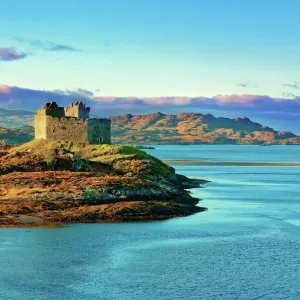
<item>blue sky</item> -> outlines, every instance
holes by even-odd
[[[92,1],[64,0],[56,1],[26,0],[10,0],[1,3],[1,24],[0,47],[9,48],[28,54],[26,58],[18,61],[0,62],[0,80],[2,84],[38,89],[68,89],[83,88],[95,91],[102,95],[139,96],[212,96],[219,94],[247,93],[282,97],[283,93],[294,92],[282,85],[300,81],[300,30],[299,21],[300,1],[210,1],[128,0]],[[76,48],[82,51],[45,51],[26,42],[32,41],[51,42]],[[21,43],[18,39],[25,39]],[[248,85],[243,87],[237,84]]]
[[[281,129],[293,129],[295,122],[300,119],[300,30],[299,21],[300,1],[292,0],[211,1],[201,0],[111,0],[107,1],[95,0],[12,0],[0,2],[0,107],[36,109],[41,101],[41,91],[71,94],[79,89],[99,104],[107,104],[104,99],[109,96],[135,97],[183,96],[212,98],[218,95],[229,95],[221,101],[212,100],[215,107],[210,110],[199,103],[196,107],[186,100],[164,101],[161,110],[157,100],[144,106],[130,100],[126,106],[118,106],[119,101],[111,102],[110,113],[115,114],[135,112],[139,113],[162,110],[166,113],[179,111],[212,112],[216,115],[235,116],[248,115],[250,106],[257,106],[256,111],[251,108],[251,117]],[[286,102],[287,110],[273,98],[291,99]],[[249,101],[248,95],[258,95],[258,101]],[[268,96],[271,100],[261,100],[260,96]],[[239,99],[229,96],[233,94],[241,95]],[[233,108],[237,102],[239,110]],[[115,105],[116,112],[111,111]]]

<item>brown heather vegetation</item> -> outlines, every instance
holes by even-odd
[[[0,225],[27,226],[31,222],[42,224],[46,223],[61,222],[67,223],[72,222],[130,221],[137,220],[163,219],[178,216],[183,216],[204,210],[197,206],[198,199],[192,198],[185,189],[198,186],[202,181],[192,180],[180,175],[176,175],[174,169],[142,151],[134,148],[109,145],[84,145],[69,143],[50,143],[41,139],[19,146],[3,146],[0,150]]]
[[[5,144],[21,144],[29,141],[33,139],[34,137],[34,128],[30,126],[22,126],[24,127],[8,128],[1,128],[0,126],[0,145],[4,143]]]
[[[182,113],[174,115],[167,115],[160,113],[155,113],[146,115],[131,115],[129,114],[111,118],[112,122],[112,134],[114,142],[118,143],[147,144],[300,144],[300,138],[292,133],[288,132],[279,132],[258,123],[253,122],[247,118],[237,118],[233,119],[220,117],[216,118],[209,114],[206,115],[194,113]]]

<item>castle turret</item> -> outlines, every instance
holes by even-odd
[[[41,115],[48,115],[54,117],[64,117],[65,115],[64,109],[63,107],[59,107],[56,102],[49,102],[48,104],[47,102],[43,108],[43,109],[38,110],[38,112],[37,113]]]
[[[65,116],[68,117],[84,118],[83,119],[89,118],[90,108],[85,105],[81,100],[80,102],[76,102],[74,106],[73,103],[70,103],[70,106],[66,107],[65,110]]]

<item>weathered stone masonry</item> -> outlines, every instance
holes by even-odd
[[[111,125],[109,119],[93,118],[89,118],[90,109],[85,107],[85,105],[80,102],[75,104],[75,106],[72,104],[66,109],[57,106],[55,102],[51,103],[47,103],[43,109],[39,110],[35,116],[35,138],[42,138],[48,141],[58,141],[73,142],[91,144],[111,144]],[[78,116],[79,117],[66,116],[66,110],[70,116],[70,114]]]

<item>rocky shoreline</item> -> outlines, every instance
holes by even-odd
[[[83,145],[49,144],[43,141],[33,142],[22,146],[2,149],[0,157],[1,161],[0,186],[0,227],[11,227],[54,226],[71,223],[123,222],[161,220],[182,216],[186,216],[206,210],[198,205],[199,200],[191,196],[189,190],[201,186],[206,180],[190,179],[182,175],[175,174],[175,170],[142,151],[128,147],[122,147],[109,145],[87,147]]]

